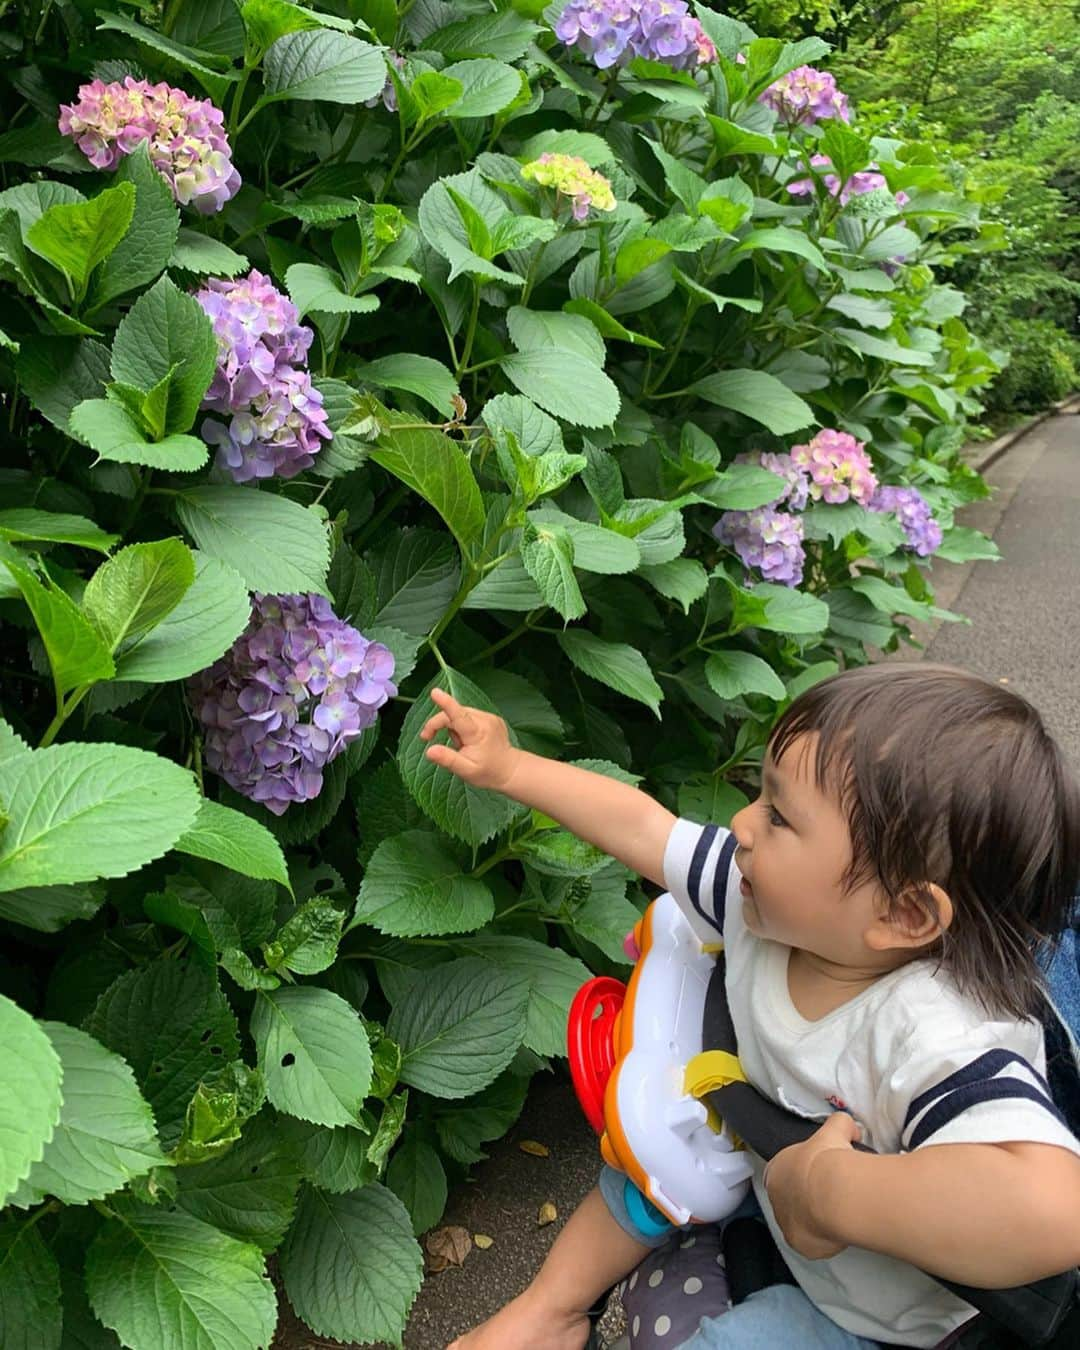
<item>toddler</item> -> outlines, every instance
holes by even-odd
[[[887,663],[842,672],[799,696],[774,726],[765,752],[761,794],[724,828],[679,819],[635,787],[512,747],[503,720],[431,691],[439,710],[421,730],[428,758],[472,785],[498,791],[539,810],[673,894],[701,934],[725,943],[728,995],[744,1072],[762,1094],[821,1125],[809,1140],[755,1164],[753,1195],[798,1285],[767,1288],[720,1317],[705,1318],[686,1346],[697,1350],[794,1344],[842,1350],[885,1344],[932,1348],[974,1314],[970,1306],[921,1271],[980,1288],[1020,1285],[1080,1263],[1080,1147],[1049,1097],[1038,1011],[1043,990],[1032,948],[1063,928],[1080,868],[1080,794],[1035,709],[1009,689],[947,666]],[[634,1268],[658,1240],[637,1232],[622,1203],[622,1178],[608,1169],[561,1232],[530,1288],[450,1350],[582,1350],[588,1335],[586,1311],[601,1293]]]

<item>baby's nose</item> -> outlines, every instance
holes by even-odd
[[[750,809],[748,805],[736,813],[731,822],[731,829],[740,848],[745,851],[751,849],[753,843],[750,819]]]

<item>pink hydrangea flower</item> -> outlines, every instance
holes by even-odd
[[[868,506],[878,486],[871,462],[864,445],[849,434],[835,429],[826,428],[816,434],[808,444],[794,446],[790,455],[794,463],[808,471],[810,478],[809,494],[812,500],[823,500],[828,503],[840,503],[851,499],[864,506]]]
[[[222,112],[208,100],[197,100],[163,82],[155,85],[128,77],[124,81],[106,84],[99,79],[79,87],[77,103],[61,106],[59,130],[71,138],[96,168],[114,170],[122,158],[146,142],[151,161],[169,184],[175,200],[204,214],[217,213],[238,190],[242,179],[233,165]]]
[[[822,120],[837,118],[846,122],[850,122],[850,110],[847,96],[837,88],[835,78],[829,73],[810,66],[800,66],[774,82],[759,95],[759,100],[775,111],[788,124],[810,126]]]
[[[855,172],[842,185],[836,173],[826,172],[822,176],[826,188],[833,197],[839,196],[841,205],[846,205],[852,197],[888,187],[885,177],[879,172],[876,164],[871,164],[868,170]],[[787,191],[793,195],[807,195],[814,191],[814,180],[810,177],[788,182]],[[810,161],[812,168],[831,169],[831,160],[827,155],[813,155]],[[900,191],[895,194],[897,208],[903,207],[911,199],[906,192]]]

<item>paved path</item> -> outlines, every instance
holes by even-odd
[[[962,521],[994,535],[1005,557],[1000,563],[938,564],[932,579],[940,606],[969,615],[972,625],[948,624],[920,630],[928,658],[963,665],[997,679],[1007,679],[1039,706],[1080,774],[1080,621],[1080,415],[1061,415],[1042,424],[1007,452],[985,475],[995,490],[991,499],[967,508]],[[560,1224],[537,1227],[539,1205],[551,1199],[562,1221],[595,1181],[598,1162],[595,1139],[581,1116],[564,1071],[536,1079],[522,1119],[509,1136],[492,1147],[490,1160],[475,1169],[474,1178],[453,1194],[444,1220],[493,1237],[494,1245],[486,1251],[473,1250],[462,1267],[428,1278],[416,1303],[404,1339],[405,1350],[442,1350],[451,1339],[500,1307],[527,1284],[553,1240]],[[277,1350],[308,1350],[327,1345],[291,1322],[275,1343]],[[521,1139],[535,1139],[550,1147],[549,1158],[530,1157],[516,1146]]]

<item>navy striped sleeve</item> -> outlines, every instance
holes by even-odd
[[[714,824],[701,825],[681,818],[673,828],[665,851],[664,864],[665,883],[702,942],[716,942],[722,934],[729,881],[732,873],[736,839],[730,831]]]

